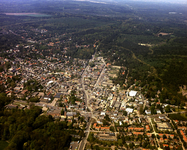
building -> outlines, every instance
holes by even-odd
[[[171,126],[168,122],[164,122],[162,123],[157,123],[157,129],[163,131],[168,131],[166,130],[170,131],[174,131],[173,130]]]
[[[149,115],[151,114],[151,110],[145,110],[145,112],[148,116]]]
[[[132,97],[136,96],[137,95],[137,91],[133,91],[133,90],[129,92],[129,96]]]
[[[126,108],[126,112],[129,114],[133,112],[133,109],[131,108]]]
[[[98,134],[97,137],[99,140],[110,141],[117,141],[117,137],[115,133],[107,133],[103,134]]]

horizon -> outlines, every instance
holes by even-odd
[[[187,7],[187,0],[156,0],[158,1],[152,0],[71,0],[74,1],[85,1],[95,3],[101,3],[106,4],[106,2],[113,2],[117,3],[124,2],[146,2],[161,3],[176,4],[185,4]],[[3,1],[6,2],[21,2],[21,1],[25,2],[24,0],[2,0],[3,3]],[[43,0],[46,1],[70,1],[68,0]],[[36,1],[34,0],[29,0],[26,2],[30,1]],[[38,2],[37,0],[36,2]]]

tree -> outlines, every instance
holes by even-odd
[[[151,134],[153,135],[150,137],[155,138],[155,134]]]
[[[100,150],[99,146],[97,145],[95,145],[94,148],[96,150]]]
[[[163,139],[167,139],[167,137],[164,133],[163,138]]]
[[[61,101],[59,104],[59,107],[63,107],[64,105]]]
[[[131,148],[133,148],[134,144],[132,143],[130,143],[129,146]]]
[[[112,125],[110,128],[110,131],[114,132],[114,127]]]
[[[88,141],[93,142],[95,140],[94,135],[93,133],[90,133],[88,137]]]
[[[167,105],[165,109],[166,113],[169,113],[170,111],[170,105]]]
[[[141,105],[140,108],[140,114],[143,114],[144,112],[143,105]]]
[[[106,115],[104,118],[108,121],[110,121],[109,115]]]
[[[61,115],[64,115],[64,109],[61,110]]]
[[[6,62],[5,64],[5,68],[8,70],[10,67],[11,69],[11,65],[10,62]]]
[[[3,66],[0,66],[0,72],[3,72],[4,70]]]
[[[107,122],[104,118],[103,123],[104,127],[105,125],[109,125],[108,120]]]
[[[155,106],[153,104],[150,109],[151,109],[151,114],[154,114]]]
[[[126,116],[127,116],[127,112],[125,111],[123,111],[123,115]]]
[[[31,102],[39,102],[39,98],[37,97],[33,97],[28,100]]]
[[[122,147],[123,146],[123,142],[122,139],[118,139],[118,145]]]
[[[80,130],[79,135],[81,138],[84,137],[85,137],[84,131],[82,130]]]

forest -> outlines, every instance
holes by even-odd
[[[43,116],[45,115],[40,116],[41,112],[42,112],[41,108],[33,106],[31,106],[31,109],[23,110],[13,109],[15,110],[5,110],[0,112],[1,113],[0,126],[1,126],[0,131],[0,136],[1,140],[5,141],[9,140],[9,144],[6,148],[7,150],[10,149],[20,149],[18,150],[27,149],[34,149],[39,150],[46,149],[50,150],[55,149],[60,149],[63,147],[64,150],[69,148],[69,144],[71,140],[71,137],[67,130],[67,126],[66,122],[54,122],[54,119],[50,116]]]

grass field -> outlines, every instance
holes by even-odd
[[[9,144],[5,141],[0,141],[0,150],[4,150],[8,145]]]
[[[174,120],[187,121],[187,115],[183,114],[169,114],[169,118]]]

